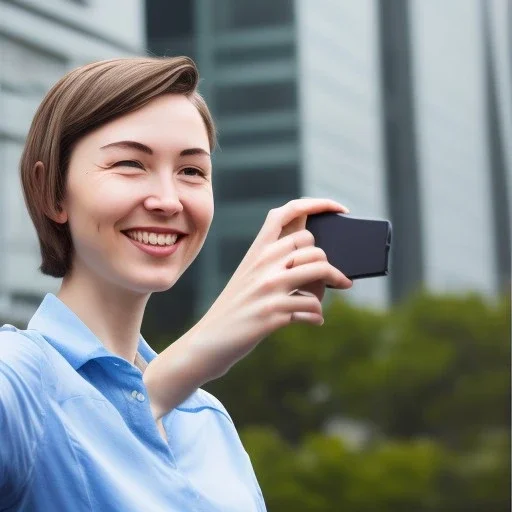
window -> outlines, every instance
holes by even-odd
[[[222,116],[231,114],[254,113],[281,110],[288,110],[296,107],[297,101],[297,92],[295,83],[271,83],[265,84],[232,87],[223,87],[216,90],[215,104],[217,112]]]
[[[186,36],[193,34],[194,24],[194,3],[189,0],[173,0],[172,2],[159,0],[146,0],[146,22],[149,39],[171,39],[180,36]]]
[[[215,28],[222,30],[228,30],[264,26],[281,25],[293,22],[293,8],[294,4],[293,0],[216,0],[215,19]]]
[[[243,48],[232,47],[219,49],[216,54],[216,62],[220,65],[230,65],[239,63],[244,64],[248,62],[252,63],[290,59],[295,58],[295,46],[291,44],[280,44],[269,46],[241,47]]]
[[[237,171],[232,170],[228,171],[220,172],[216,179],[214,186],[215,196],[221,201],[243,201],[259,199],[272,199],[277,198],[281,199],[285,202],[299,195],[299,172],[296,166],[282,166],[271,168],[261,168],[249,170]]]
[[[250,131],[246,132],[232,132],[224,134],[221,133],[219,140],[220,147],[224,151],[228,149],[240,147],[240,146],[249,147],[260,146],[268,144],[283,144],[298,143],[298,127],[279,130],[267,130],[259,132]]]

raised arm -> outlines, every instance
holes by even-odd
[[[190,331],[173,343],[149,364],[144,374],[144,381],[148,390],[154,417],[158,419],[178,405],[200,386],[223,375],[237,362],[248,354],[262,340],[276,330],[293,322],[302,322],[321,325],[323,321],[321,301],[327,284],[340,289],[350,288],[352,282],[327,262],[325,254],[321,249],[314,247],[314,236],[304,228],[307,216],[324,211],[347,212],[346,208],[332,200],[307,198],[292,201],[281,207],[270,211],[257,237],[226,287],[207,313]]]

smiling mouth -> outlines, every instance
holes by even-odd
[[[122,231],[123,234],[129,238],[144,245],[151,247],[170,247],[174,245],[186,235],[170,234],[165,234],[142,231]]]

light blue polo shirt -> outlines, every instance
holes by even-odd
[[[220,402],[201,388],[162,419],[168,441],[163,441],[152,415],[141,371],[125,360],[112,354],[65,304],[52,294],[47,294],[24,332],[6,324],[0,330],[0,511],[59,512],[69,511],[126,512],[256,512],[265,511],[265,505],[249,458],[241,443],[230,416]],[[141,336],[138,351],[147,362],[157,356]]]

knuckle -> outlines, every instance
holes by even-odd
[[[315,240],[313,235],[309,230],[303,229],[296,234],[296,236],[298,236],[300,241],[306,246],[314,245]]]
[[[277,214],[277,209],[275,208],[271,208],[273,209],[270,209],[267,215],[267,219],[274,219]]]
[[[273,315],[273,316],[271,320],[272,330],[275,330],[284,327],[290,323],[291,317],[290,313],[280,313]]]
[[[302,212],[303,208],[302,207],[302,203],[300,199],[294,199],[289,201],[286,205],[287,207],[293,211],[293,212],[298,214]]]
[[[315,239],[313,234],[308,230],[304,230],[305,232],[304,237],[305,235],[305,241],[310,245],[314,245],[315,243]]]
[[[332,278],[333,277],[333,273],[334,267],[332,267],[325,259],[324,261],[318,262],[318,267],[319,273],[324,280],[328,280]]]
[[[272,254],[271,250],[269,246],[264,246],[261,250],[255,261],[255,267],[259,268],[259,267],[263,266],[269,262],[270,259],[271,261]]]
[[[324,250],[320,248],[316,247],[315,246],[314,250],[316,257],[319,260],[325,262],[327,261],[327,256]]]
[[[277,288],[279,283],[277,277],[275,276],[270,276],[265,279],[261,285],[261,291],[266,295],[271,293]]]
[[[321,305],[317,299],[316,301],[311,304],[310,312],[313,313],[323,314],[322,313],[322,309]]]
[[[263,300],[261,306],[260,311],[260,315],[262,319],[266,319],[271,316],[276,312],[276,305],[274,300],[272,299],[265,299],[267,300]]]

